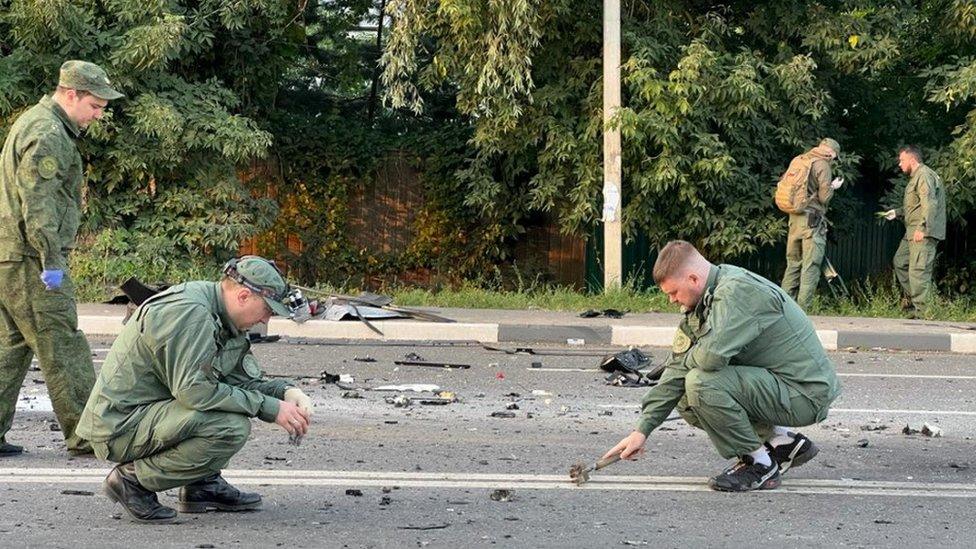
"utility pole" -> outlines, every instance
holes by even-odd
[[[621,106],[620,62],[621,54],[620,11],[620,0],[604,0],[603,41],[603,101],[604,135],[603,149],[604,157],[603,213],[602,217],[604,224],[604,292],[622,285],[621,173],[621,139],[619,129],[610,129],[607,124]]]

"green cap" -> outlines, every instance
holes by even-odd
[[[839,143],[835,140],[831,138],[823,138],[819,144],[819,146],[826,146],[830,148],[834,151],[836,157],[840,157],[841,149]]]
[[[114,100],[125,96],[111,87],[111,83],[105,71],[94,63],[76,60],[70,60],[61,65],[58,86],[77,90],[86,91],[104,100]]]
[[[260,294],[275,314],[286,317],[291,315],[291,311],[283,301],[290,289],[282,274],[274,264],[261,257],[252,255],[242,257],[236,261],[236,271],[248,283],[266,291]]]

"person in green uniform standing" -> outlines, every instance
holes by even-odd
[[[808,200],[805,211],[789,214],[788,234],[786,252],[787,265],[781,286],[805,310],[809,309],[820,281],[822,265],[825,253],[828,224],[826,217],[827,206],[834,192],[842,186],[843,178],[833,178],[831,165],[840,154],[840,144],[832,138],[825,138],[815,147],[805,154],[810,163],[806,194]]]
[[[177,507],[181,512],[238,511],[260,508],[261,498],[257,494],[241,492],[222,479],[220,472],[247,441],[253,417],[279,425],[294,438],[307,434],[313,409],[310,398],[286,380],[266,380],[251,351],[246,331],[259,323],[267,323],[272,314],[290,316],[289,300],[294,294],[274,264],[254,255],[228,261],[220,282],[195,281],[176,285],[148,299],[134,312],[111,347],[79,423],[78,432],[91,441],[96,456],[119,464],[108,474],[103,486],[106,496],[121,504],[134,521],[161,524],[175,519],[176,511],[159,503],[156,493],[181,486]]]
[[[90,347],[78,326],[74,287],[67,271],[67,255],[74,246],[82,204],[83,164],[75,142],[92,121],[100,119],[109,101],[123,97],[112,85],[102,67],[83,61],[67,61],[62,65],[56,91],[18,117],[11,128],[0,153],[0,457],[20,454],[24,449],[5,440],[13,420],[18,393],[33,358],[36,354],[68,451],[77,455],[91,452],[90,445],[76,434],[76,425],[95,379]]]
[[[904,305],[911,317],[929,314],[935,297],[935,291],[932,279],[937,246],[938,242],[945,239],[946,223],[946,196],[941,178],[930,168],[924,164],[920,150],[912,145],[901,148],[898,157],[900,170],[911,177],[905,189],[902,208],[889,210],[882,215],[890,221],[902,215],[906,231],[893,259],[895,274],[905,297]]]
[[[812,425],[825,419],[841,388],[833,365],[828,358],[809,318],[779,286],[747,270],[729,265],[713,265],[688,242],[677,240],[668,243],[660,252],[653,270],[654,280],[673,302],[681,305],[684,316],[677,331],[670,356],[660,382],[648,391],[642,402],[642,412],[635,430],[608,451],[604,457],[634,459],[643,452],[647,437],[675,408],[688,424],[704,430],[721,456],[737,460],[708,483],[715,490],[736,492],[777,488],[783,473],[812,459],[820,450],[808,437],[786,428]]]

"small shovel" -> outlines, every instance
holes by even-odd
[[[572,481],[580,486],[589,480],[589,473],[593,471],[599,470],[612,464],[620,460],[620,453],[610,457],[601,459],[595,463],[587,466],[582,463],[577,463],[570,468],[569,475]]]

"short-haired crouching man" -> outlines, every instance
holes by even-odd
[[[671,241],[661,250],[653,271],[655,281],[673,303],[679,303],[685,315],[675,337],[669,361],[659,384],[649,390],[642,402],[642,413],[636,429],[606,453],[605,458],[619,453],[623,459],[634,459],[642,452],[647,436],[664,421],[675,407],[688,424],[704,430],[722,457],[738,460],[708,483],[714,490],[739,491],[777,488],[781,474],[812,459],[819,450],[809,438],[786,427],[802,427],[822,421],[841,389],[833,365],[827,357],[810,320],[780,287],[745,269],[729,265],[713,265],[688,242]]]
[[[174,286],[144,302],[126,324],[108,354],[79,423],[78,432],[92,443],[96,457],[119,463],[105,479],[104,491],[137,521],[153,523],[173,521],[177,512],[160,504],[155,493],[180,486],[178,506],[181,512],[230,511],[260,508],[260,495],[240,492],[221,478],[220,472],[247,441],[252,416],[278,424],[291,435],[305,435],[311,418],[311,399],[284,380],[265,380],[251,351],[245,330],[276,315],[289,316],[289,286],[273,263],[252,255],[227,263],[221,282],[195,281]]]

